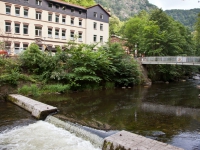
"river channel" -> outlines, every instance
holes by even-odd
[[[200,150],[200,99],[198,96],[200,93],[200,89],[196,88],[200,81],[198,80],[191,80],[184,82],[179,82],[167,84],[164,83],[160,84],[154,84],[150,87],[136,86],[130,89],[119,89],[98,91],[70,93],[63,95],[64,94],[50,95],[44,95],[35,99],[54,106],[58,107],[59,112],[56,117],[69,120],[73,122],[77,122],[83,125],[86,131],[88,126],[101,130],[110,131],[126,130],[138,134],[160,141],[188,150]],[[13,131],[12,127],[21,126],[27,126],[27,124],[33,125],[38,122],[31,117],[27,112],[22,110],[16,106],[7,102],[0,102],[0,150],[1,148],[1,135],[10,133],[9,130]],[[40,120],[39,124],[45,125]],[[104,135],[98,135],[102,137]]]

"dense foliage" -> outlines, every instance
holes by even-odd
[[[87,7],[91,7],[89,6],[95,5],[95,1],[93,0],[62,0],[68,3],[70,3],[82,6]]]
[[[179,10],[175,9],[173,10],[166,10],[165,12],[170,16],[176,20],[180,22],[185,26],[187,27],[192,31],[194,31],[194,25],[196,21],[197,16],[200,11],[200,9],[183,10]]]
[[[48,53],[40,51],[38,45],[33,43],[20,55],[19,59],[6,59],[0,58],[1,75],[0,76],[0,83],[5,84],[10,84],[19,85],[20,82],[24,82],[28,84],[21,88],[17,91],[24,94],[36,93],[33,95],[38,95],[38,89],[40,89],[46,93],[51,92],[65,92],[69,90],[77,91],[78,90],[92,90],[106,88],[113,88],[117,86],[132,86],[140,82],[140,74],[137,63],[131,57],[127,55],[119,44],[108,44],[103,47],[99,47],[96,51],[93,50],[96,45],[88,45],[82,44],[78,45],[69,42],[65,47],[64,51],[59,50],[55,55]]]
[[[124,38],[128,39],[127,40],[127,46],[134,51],[135,49],[135,45],[137,45],[138,53],[144,54],[147,56],[195,56],[196,52],[190,31],[186,28],[180,23],[174,20],[166,14],[163,10],[159,9],[155,9],[149,14],[142,12],[136,16],[129,19],[125,24],[123,31]],[[150,77],[155,80],[176,80],[178,78],[191,71],[190,67],[173,66],[165,65],[160,65],[154,66],[150,65],[152,66],[148,66]]]

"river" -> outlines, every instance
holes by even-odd
[[[119,130],[125,130],[173,145],[188,150],[200,150],[200,100],[198,96],[200,93],[200,89],[196,88],[200,81],[198,80],[190,80],[190,81],[165,84],[154,84],[150,87],[136,86],[130,89],[119,89],[98,91],[70,93],[63,95],[44,95],[38,98],[33,98],[59,108],[59,113],[54,117],[63,118],[72,122],[77,122],[83,125],[81,128],[90,132],[92,132],[103,138]],[[71,146],[78,150],[81,147],[76,147],[78,143],[82,144],[82,149],[84,149],[84,145],[86,145],[92,149],[99,149],[97,147],[80,138],[76,140],[64,141],[62,139],[68,136],[72,136],[74,135],[65,130],[56,127],[46,121],[36,121],[25,111],[7,102],[1,102],[0,109],[0,113],[5,115],[0,115],[0,148],[12,146],[12,143],[21,143],[22,139],[17,142],[12,139],[6,138],[21,133],[19,137],[23,137],[23,133],[30,135],[29,131],[35,130],[37,132],[41,133],[41,135],[32,136],[29,145],[34,138],[43,141],[43,145],[48,147],[49,144],[52,149],[58,149],[59,144],[67,143],[64,149]],[[86,126],[89,126],[100,130],[98,130],[94,130]],[[101,134],[101,130],[105,130],[105,134]],[[43,126],[48,126],[46,131]],[[56,133],[60,134],[62,135],[53,135]],[[23,138],[28,140],[28,137]],[[71,141],[78,141],[74,143]]]

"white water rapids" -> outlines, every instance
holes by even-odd
[[[44,121],[38,121],[36,123],[21,127],[17,127],[9,131],[5,131],[2,133],[0,133],[0,150],[100,150],[100,148],[93,145],[88,141],[76,136],[68,131],[58,127],[54,126],[54,125]]]

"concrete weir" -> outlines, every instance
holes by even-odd
[[[39,102],[24,96],[16,94],[11,94],[8,96],[8,100],[23,108],[28,111],[32,113],[32,115],[38,119],[45,119],[47,115],[48,116],[51,113],[57,112],[57,107],[55,107]]]
[[[119,132],[104,139],[103,150],[182,150],[184,149],[180,148],[164,143],[154,140],[148,138],[132,133],[128,132],[123,130]]]

